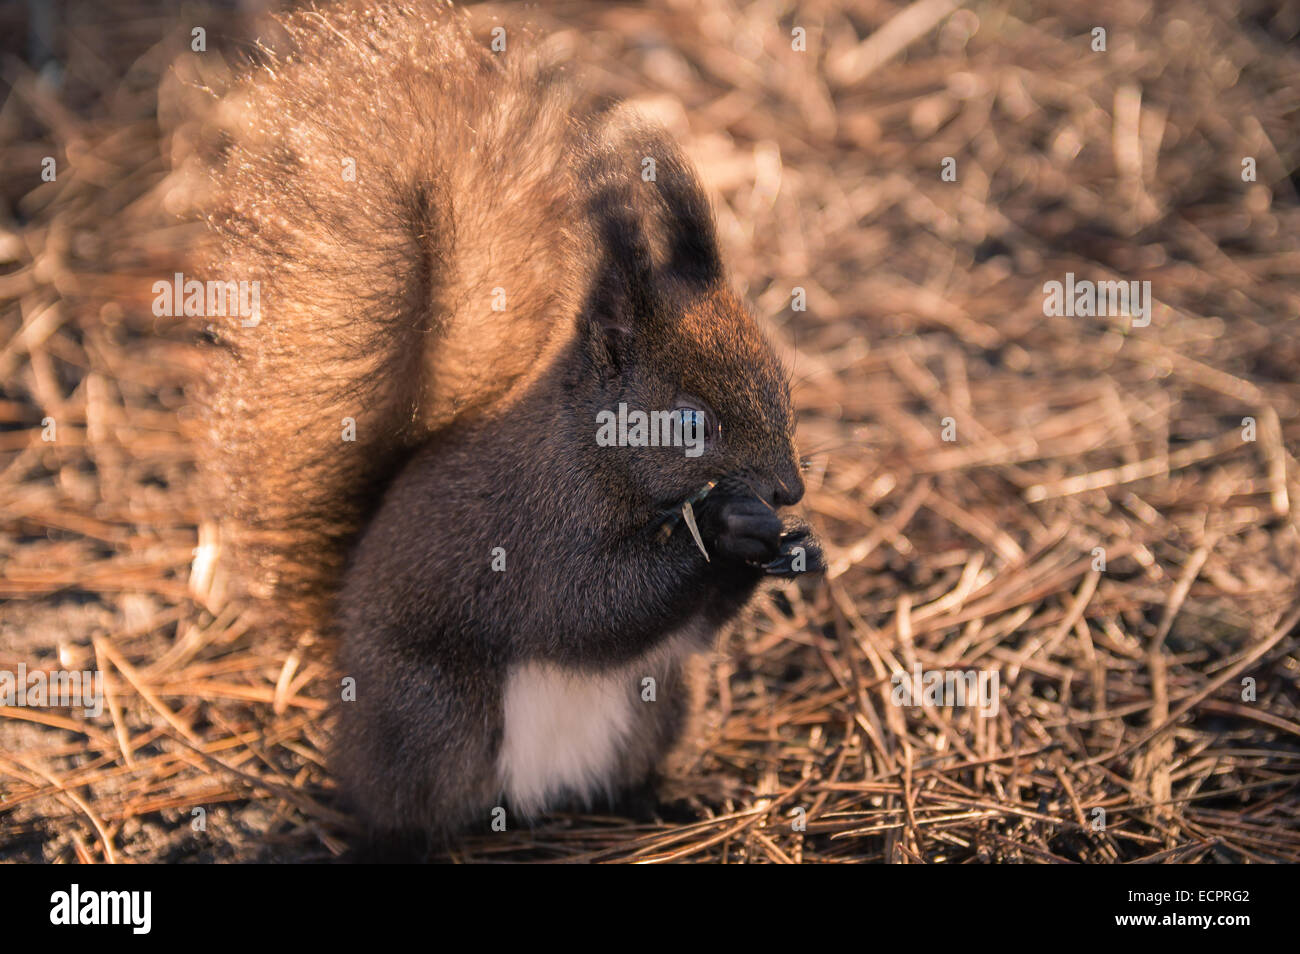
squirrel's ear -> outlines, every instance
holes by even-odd
[[[642,298],[647,292],[647,279],[632,266],[636,261],[635,253],[610,243],[589,293],[586,305],[586,332],[598,349],[616,370],[627,365],[640,316],[648,310]]]
[[[628,362],[633,331],[631,325],[615,302],[598,299],[588,312],[585,321],[585,332],[592,344],[594,353],[605,363],[617,370],[623,368]]]

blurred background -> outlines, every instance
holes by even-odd
[[[635,101],[679,138],[711,192],[731,274],[792,366],[809,489],[804,508],[828,544],[828,577],[767,593],[712,659],[705,712],[653,823],[605,816],[553,816],[536,829],[467,840],[460,860],[931,861],[1300,861],[1300,661],[1297,642],[1300,250],[1300,4],[1253,2],[1043,2],[674,0],[641,4],[586,2],[471,7],[476,33],[505,23],[600,93]],[[326,860],[339,852],[345,831],[325,768],[331,660],[311,639],[271,640],[213,592],[196,556],[206,531],[193,499],[193,427],[184,389],[203,361],[187,331],[151,313],[152,282],[170,276],[194,239],[161,129],[185,103],[169,93],[173,63],[192,77],[221,76],[273,28],[264,3],[0,2],[0,669],[99,669],[107,679],[106,711],[0,707],[0,859],[53,861]],[[892,674],[917,667],[999,673],[999,711],[892,704]],[[1045,282],[1150,281],[1151,318],[1045,315]]]

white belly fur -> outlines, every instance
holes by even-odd
[[[635,706],[656,704],[640,700],[642,680],[649,675],[659,679],[669,661],[702,649],[698,636],[672,637],[650,652],[622,666],[599,672],[573,670],[547,663],[530,662],[511,667],[504,697],[504,734],[497,765],[498,777],[513,809],[531,818],[564,795],[589,802],[596,794],[610,794],[610,783],[624,742],[638,715]]]

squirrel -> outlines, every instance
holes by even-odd
[[[207,439],[200,456],[225,567],[270,624],[336,638],[343,699],[337,706],[332,767],[344,797],[372,839],[449,838],[504,809],[513,820],[637,789],[677,743],[689,712],[685,661],[710,648],[766,578],[822,569],[821,549],[807,524],[778,514],[805,493],[794,443],[788,371],[724,274],[709,203],[688,162],[666,132],[626,107],[593,100],[535,53],[504,54],[475,39],[462,14],[441,3],[354,2],[289,14],[276,40],[216,98],[203,132],[209,143],[202,208],[216,245],[207,266],[222,278],[260,281],[259,320],[228,318],[209,326],[216,340],[199,397]],[[609,447],[600,423],[629,410],[667,414],[664,438],[695,434],[697,443],[647,440],[634,424]]]

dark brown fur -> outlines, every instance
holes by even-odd
[[[786,376],[748,311],[726,286],[707,202],[685,160],[662,132],[622,110],[593,111],[533,61],[497,59],[442,6],[368,4],[293,16],[286,25],[292,44],[227,94],[214,122],[225,129],[208,211],[221,243],[213,267],[221,278],[262,280],[264,318],[255,329],[229,324],[207,394],[212,442],[208,457],[228,565],[287,624],[320,628],[337,598],[342,672],[357,680],[357,702],[341,706],[336,764],[346,792],[372,829],[448,832],[485,817],[501,791],[493,770],[503,728],[500,698],[510,666],[535,660],[593,674],[642,657],[686,629],[702,644],[743,606],[786,541],[774,509],[801,497]],[[669,410],[683,393],[704,401],[723,427],[707,454],[689,459],[677,448],[608,448],[595,445],[596,414],[619,405]],[[667,702],[643,709],[610,786],[635,785],[678,736],[686,705],[679,663],[667,660],[659,672]],[[742,494],[720,488],[699,507],[699,524],[713,559],[706,561],[683,527],[663,539],[661,519],[707,482],[729,475]],[[489,570],[495,547],[505,548],[509,572]],[[356,159],[357,182],[341,181],[342,157]],[[356,443],[340,440],[344,417],[356,419]],[[640,178],[646,156],[656,160],[656,182]],[[507,311],[490,309],[496,287],[505,288]],[[356,540],[349,568],[340,585],[344,554]]]

